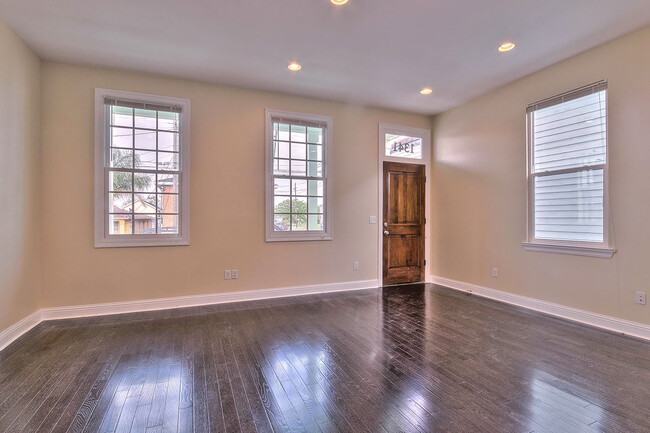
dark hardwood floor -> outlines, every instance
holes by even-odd
[[[415,285],[372,290],[96,318],[44,322],[0,353],[0,432],[299,432],[627,432],[650,432],[650,343],[644,342],[434,286]]]

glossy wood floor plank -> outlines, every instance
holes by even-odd
[[[0,353],[0,432],[135,433],[272,432],[607,432],[650,432],[650,343],[434,286],[423,284],[336,294],[318,295],[164,311],[44,322]]]

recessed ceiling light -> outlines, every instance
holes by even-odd
[[[332,4],[339,6],[342,5],[346,4],[349,1],[347,0],[330,0]]]
[[[434,91],[430,88],[424,88],[419,92],[423,95],[428,95],[432,93]]]
[[[288,69],[292,71],[299,71],[302,67],[299,63],[295,62],[291,62],[288,66]]]
[[[511,42],[505,42],[501,44],[498,49],[499,52],[506,52],[510,51],[516,47],[515,43]]]

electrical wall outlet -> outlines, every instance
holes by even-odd
[[[238,270],[234,269],[236,270],[231,270],[232,279],[238,279]]]
[[[636,303],[642,305],[646,305],[646,292],[636,292]]]
[[[224,279],[226,280],[230,280],[232,278],[231,274],[231,270],[225,270],[224,273]]]
[[[377,217],[375,216],[370,216],[369,219],[369,223],[372,224],[376,224],[377,222]]]
[[[493,268],[492,269],[492,277],[494,278],[498,278],[498,269],[499,268],[495,267]]]
[[[354,263],[353,261],[353,270],[359,270],[359,262],[355,261]]]

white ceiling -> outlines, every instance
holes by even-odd
[[[335,7],[327,0],[0,0],[0,15],[27,43],[43,59],[152,72],[179,77],[433,114],[440,112],[544,67],[650,23],[650,0],[350,0],[346,6]],[[505,40],[517,42],[517,49],[507,54],[498,53],[496,47]],[[295,74],[285,68],[291,60],[299,61],[304,68]],[[418,91],[425,86],[434,88],[432,96],[421,96]]]

